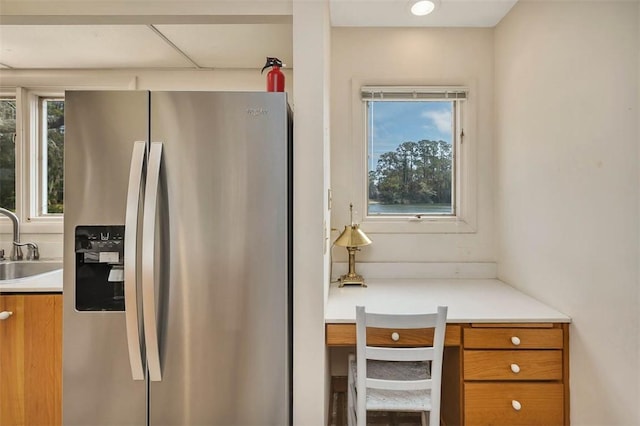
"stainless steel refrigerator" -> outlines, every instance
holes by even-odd
[[[65,96],[65,171],[63,385],[63,424],[71,425],[291,425],[292,391],[292,120],[285,93],[216,92],[68,91]]]

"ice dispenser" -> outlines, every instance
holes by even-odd
[[[75,232],[75,252],[76,256],[75,269],[76,282],[75,283],[76,307],[77,311],[124,311],[124,226],[112,225],[108,226],[77,226]]]

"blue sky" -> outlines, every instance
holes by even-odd
[[[370,102],[373,121],[369,123],[369,151],[372,155],[371,161],[369,165],[370,169],[375,169],[380,154],[395,150],[399,144],[408,141],[416,142],[423,139],[436,140],[441,140],[451,143],[452,137],[452,102]]]

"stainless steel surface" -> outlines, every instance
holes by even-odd
[[[12,223],[13,238],[12,241],[14,243],[20,243],[19,219],[14,213],[7,209],[0,207],[0,214],[4,215],[10,219]],[[16,246],[15,244],[12,244],[11,252],[10,256],[10,260],[22,260],[23,256],[20,246]]]
[[[18,243],[14,241],[13,244],[17,249],[19,249],[26,246],[28,250],[26,260],[39,260],[39,249],[37,244],[32,242]]]
[[[138,217],[141,205],[140,199],[143,181],[144,163],[146,151],[146,141],[135,141],[133,149],[131,159],[127,197],[125,224],[125,259],[124,263],[125,285],[125,301],[130,301],[125,306],[126,328],[127,343],[132,377],[133,380],[145,380],[141,348],[141,337],[137,298],[138,271],[137,264]]]
[[[0,280],[11,280],[30,277],[62,269],[62,262],[54,261],[56,262],[37,261],[8,261],[4,262],[0,262]]]
[[[287,115],[286,96],[281,93],[165,93],[152,93],[151,111],[152,123],[151,138],[164,142],[163,167],[166,184],[161,186],[161,196],[166,197],[168,209],[160,208],[158,229],[165,230],[162,248],[170,253],[157,264],[166,265],[156,303],[163,307],[160,319],[160,355],[163,371],[162,382],[150,382],[150,424],[157,425],[289,425],[290,366],[287,297],[288,270]]]
[[[75,310],[75,227],[79,225],[124,224],[131,155],[134,141],[148,139],[148,110],[149,96],[147,92],[126,91],[116,92],[84,92],[68,91],[65,95],[65,183],[64,263],[63,366],[63,425],[144,425],[146,421],[146,381],[132,381],[128,350],[124,312],[79,312]]]
[[[144,212],[142,242],[142,282],[143,312],[148,372],[150,380],[154,382],[162,380],[159,348],[156,303],[156,280],[160,277],[156,276],[156,261],[166,261],[170,259],[156,259],[156,221],[158,205],[158,194],[160,179],[160,172],[163,144],[158,142],[152,142],[150,150],[148,172],[145,190]]]
[[[291,398],[290,261],[290,203],[287,105],[285,93],[129,92],[66,92],[65,180],[64,347],[63,420],[64,425],[290,425]],[[132,381],[128,339],[125,312],[78,312],[74,309],[75,289],[74,227],[81,225],[118,225],[125,224],[125,265],[137,262],[138,268],[125,270],[125,282],[142,282],[128,287],[129,292],[138,291],[142,298],[125,294],[127,312],[138,311],[137,328],[144,322],[142,356],[148,381]],[[140,182],[144,188],[128,186],[133,141],[163,140],[163,145],[150,144],[154,152],[162,148],[162,156],[152,153]],[[144,197],[143,209],[135,196]],[[129,333],[134,345],[138,336]]]

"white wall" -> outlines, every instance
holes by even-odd
[[[324,238],[329,216],[326,193],[329,171],[329,68],[330,30],[328,2],[320,1],[295,0],[293,6],[293,57],[296,64],[294,142],[294,341],[294,407],[293,424],[304,426],[325,425],[328,408],[328,389],[327,352],[324,342],[324,311],[328,285],[328,257],[323,245]]]
[[[638,63],[637,72],[638,70],[638,83],[636,90],[638,102],[640,103],[640,24],[639,24],[637,35],[638,35],[636,48]],[[640,387],[640,368],[636,368],[636,373],[638,386]],[[640,253],[640,226],[637,227],[638,233],[638,250]],[[640,127],[636,136],[637,142],[637,146],[640,146]],[[637,149],[637,164],[640,164],[640,148]],[[640,123],[640,108],[637,108],[637,123]],[[640,290],[637,293],[637,306],[640,307]],[[638,7],[637,18],[637,22],[640,23],[640,6]],[[640,187],[640,166],[638,168],[638,187]],[[637,264],[639,281],[640,279],[640,261]],[[640,314],[637,319],[637,326],[640,330]],[[640,197],[638,197],[638,211],[640,211]],[[639,342],[638,346],[640,346]],[[640,348],[638,348],[639,352]],[[640,392],[639,388],[638,392]]]
[[[211,70],[129,70],[125,69],[119,70],[18,70],[0,69],[0,88],[20,86],[28,88],[53,88],[64,87],[109,89],[172,90],[190,90],[261,91],[265,90],[266,74],[261,74],[259,69],[251,70],[244,69],[230,70],[221,69]],[[293,71],[289,68],[282,69],[286,77],[286,90],[291,101],[293,86]]]
[[[497,27],[495,33],[496,226],[499,277],[572,317],[570,348],[571,421],[576,425],[640,425],[639,391],[640,347],[638,272],[639,249],[638,72],[638,2],[532,2],[520,0]]]
[[[357,262],[432,262],[455,261],[495,261],[493,234],[492,155],[492,135],[493,71],[493,29],[389,28],[351,28],[341,27],[332,29],[331,116],[331,177],[333,196],[332,222],[337,229],[349,223],[349,203],[359,201],[363,196],[354,181],[354,167],[360,160],[358,155],[359,147],[364,146],[364,139],[354,135],[353,127],[362,122],[362,116],[352,111],[359,101],[352,96],[354,90],[358,90],[360,84],[465,85],[471,89],[470,100],[475,107],[474,127],[465,128],[465,143],[475,144],[477,176],[472,184],[477,186],[477,224],[475,233],[370,234],[373,244],[363,248],[357,257]],[[336,260],[346,260],[346,251],[335,248],[334,253]],[[353,219],[360,221],[362,216],[360,211],[356,211]],[[361,226],[369,234],[367,224]]]

